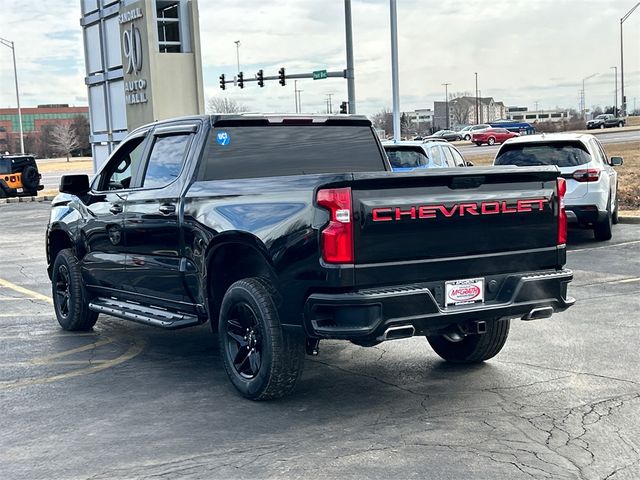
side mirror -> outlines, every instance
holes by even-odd
[[[473,167],[474,165],[474,163],[470,161],[465,161],[465,166],[469,167]]]
[[[621,157],[613,156],[615,157],[611,157],[610,160],[609,164],[612,166],[619,166],[623,165],[623,158]]]
[[[64,175],[61,177],[59,189],[60,192],[69,194],[78,195],[86,194],[90,190],[89,183],[89,179],[88,175],[84,174],[78,175]]]

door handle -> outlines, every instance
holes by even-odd
[[[119,214],[123,212],[123,208],[122,205],[118,204],[112,204],[109,210],[113,214]]]
[[[167,215],[174,213],[175,213],[176,209],[176,206],[172,204],[164,204],[160,205],[159,210],[162,214]]]

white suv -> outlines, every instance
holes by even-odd
[[[623,161],[621,157],[613,157],[608,160],[601,144],[593,135],[581,134],[544,134],[525,136],[511,139],[504,143],[498,152],[493,165],[513,165],[520,166],[553,165],[558,166],[567,186],[565,200],[568,222],[593,227],[595,240],[609,240],[612,236],[612,224],[618,223],[617,171],[612,167],[622,165]]]

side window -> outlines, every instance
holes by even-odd
[[[608,165],[608,162],[606,153],[602,145],[599,141],[595,140],[592,140],[594,146],[598,156],[599,156],[603,165]]]
[[[454,168],[456,165],[452,154],[451,149],[448,145],[442,145],[441,147],[443,151],[445,159],[445,166],[450,168]]]
[[[430,155],[433,161],[434,165],[438,167],[442,167],[444,164],[444,160],[439,146],[434,146],[430,148]]]
[[[188,134],[174,134],[176,135],[158,136],[155,137],[154,142],[144,176],[143,185],[144,188],[156,188],[166,186],[175,180],[180,173],[188,147],[190,143],[192,135]]]
[[[450,151],[453,156],[455,165],[453,166],[462,167],[466,166],[466,163],[462,155],[455,148],[451,147],[449,147]]]
[[[136,172],[142,158],[145,142],[145,136],[141,136],[129,140],[119,148],[101,174],[98,183],[98,190],[105,191],[121,190],[130,188],[133,174]]]

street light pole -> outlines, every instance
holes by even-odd
[[[448,91],[448,86],[452,84],[450,83],[444,83],[441,85],[445,86],[445,106],[446,124],[446,128],[448,131],[449,127],[449,112]]]
[[[614,109],[614,114],[617,118],[618,114],[618,107],[617,92],[618,88],[617,83],[617,67],[615,66],[609,67],[613,69],[614,69],[615,82],[614,99],[614,105],[615,111]]]
[[[240,70],[240,62],[239,53],[239,49],[241,42],[238,40],[237,40],[233,42],[236,44],[237,62],[237,71],[239,74]]]
[[[478,93],[478,74],[479,73],[475,72],[475,115],[476,125],[480,124],[479,123],[479,114]]]
[[[397,11],[396,0],[390,0],[390,14],[391,36],[391,48],[392,70],[392,77],[393,117],[393,138],[396,143],[401,139],[400,119],[399,81],[398,64],[398,53],[397,30]]]
[[[0,39],[0,43],[6,46],[12,50],[13,63],[14,69],[14,75],[15,85],[19,127],[20,143],[21,154],[25,154],[24,145],[23,126],[19,92],[19,86],[18,81],[14,42],[1,38]]]
[[[352,114],[356,114],[355,85],[354,60],[353,49],[352,21],[351,8],[351,0],[345,0],[345,23],[347,68],[346,70],[348,93],[348,113]]]
[[[620,20],[620,46],[621,68],[621,116],[626,116],[626,100],[624,92],[624,64],[623,41],[623,24],[634,11],[640,6],[640,1],[635,6],[630,9]]]

